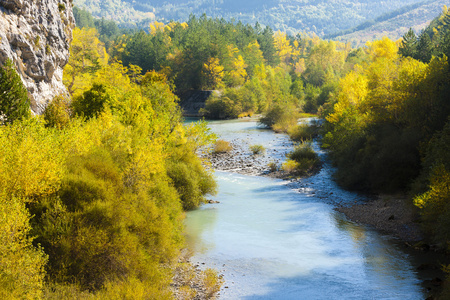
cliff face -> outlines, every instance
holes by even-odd
[[[1,65],[8,58],[13,61],[22,80],[28,91],[31,103],[31,108],[34,113],[41,114],[48,102],[52,100],[55,95],[68,93],[62,81],[63,69],[69,59],[69,48],[72,37],[72,29],[76,23],[73,16],[71,0],[0,0],[0,61]]]

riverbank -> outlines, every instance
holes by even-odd
[[[245,175],[261,176],[271,174],[278,174],[278,178],[282,178],[282,173],[280,172],[273,173],[269,165],[273,163],[277,166],[280,167],[286,152],[282,152],[276,149],[265,149],[264,153],[255,155],[250,149],[250,144],[244,141],[240,141],[236,139],[236,140],[229,141],[233,150],[222,153],[213,153],[204,152],[199,155],[208,161],[208,166],[214,170],[233,172]]]
[[[409,204],[406,196],[400,195],[379,195],[376,199],[372,200],[367,203],[361,204],[357,204],[347,207],[339,207],[334,209],[344,214],[349,220],[362,224],[370,225],[379,230],[395,236],[405,242],[414,244],[424,239],[422,230],[417,222],[419,217],[416,208]]]
[[[174,272],[171,285],[173,297],[177,300],[186,300],[184,299],[199,300],[216,299],[219,295],[219,291],[223,283],[222,276],[217,274],[216,272],[211,269],[205,271],[201,270],[199,265],[195,265],[190,260],[191,254],[188,249],[183,249]]]

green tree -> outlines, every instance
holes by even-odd
[[[432,49],[433,47],[430,36],[424,31],[420,36],[418,41],[416,57],[415,58],[427,63],[431,60],[432,54]]]
[[[417,37],[411,27],[408,32],[403,36],[403,41],[402,39],[401,45],[399,49],[399,53],[403,56],[408,57],[414,57],[416,56],[417,46]]]
[[[82,96],[75,98],[72,104],[73,111],[75,115],[82,116],[89,119],[99,114],[105,107],[108,103],[110,99],[110,95],[108,94],[104,85],[95,83],[90,90],[84,92]]]
[[[20,78],[15,69],[14,65],[11,60],[7,59],[4,66],[0,67],[0,123],[11,123],[16,120],[30,117],[30,104],[27,92]]]

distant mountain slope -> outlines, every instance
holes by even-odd
[[[431,21],[439,15],[442,11],[442,6],[450,4],[449,0],[433,0],[429,1],[426,1],[417,5],[412,5],[408,8],[398,12],[400,13],[393,12],[389,15],[382,16],[375,20],[369,21],[345,32],[338,33],[324,37],[345,42],[351,42],[353,46],[357,46],[365,44],[369,40],[379,39],[385,36],[395,40],[401,37],[411,28],[417,33],[427,27]]]
[[[233,19],[252,24],[258,22],[263,25],[268,25],[276,30],[280,29],[290,34],[295,34],[300,31],[314,32],[321,36],[352,28],[368,20],[374,19],[382,15],[405,6],[422,2],[424,0],[393,0],[387,1],[367,0],[239,0],[106,0],[73,0],[74,4],[89,11],[95,16],[125,22],[135,23],[142,19],[164,21],[172,20],[179,21],[186,21],[191,13],[199,16],[204,13],[211,17],[222,17],[228,20]]]

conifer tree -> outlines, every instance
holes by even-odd
[[[415,58],[422,61],[427,63],[431,60],[432,52],[432,47],[433,47],[430,36],[425,32],[422,32],[422,33],[419,38],[419,40],[417,46],[417,50],[416,57],[413,58]]]
[[[401,45],[399,49],[400,54],[405,57],[415,57],[417,50],[417,37],[411,27],[408,32],[403,36],[403,39]]]
[[[26,89],[15,69],[14,65],[11,60],[7,59],[4,66],[0,67],[0,123],[11,123],[15,120],[28,117],[30,116],[30,104]]]

